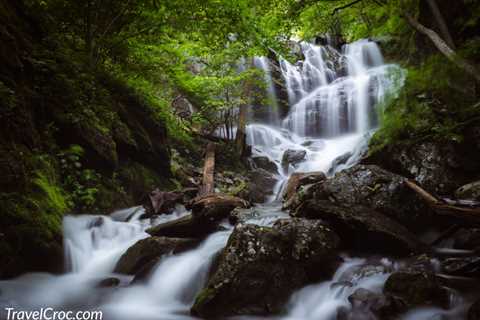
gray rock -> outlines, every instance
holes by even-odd
[[[269,157],[263,156],[256,156],[251,158],[255,168],[258,168],[263,169],[274,174],[279,174],[278,170],[277,165],[268,158]]]
[[[338,236],[326,225],[318,220],[294,219],[278,220],[272,228],[246,224],[237,225],[219,259],[218,266],[208,282],[207,287],[198,295],[191,314],[206,318],[253,314],[261,315],[278,313],[284,306],[290,296],[294,291],[308,283],[329,277],[338,265],[338,258],[335,252],[340,244]]]
[[[268,197],[273,195],[275,185],[278,181],[276,177],[271,173],[263,169],[255,169],[250,174],[250,178],[249,193],[248,197],[251,202],[256,203],[264,203],[268,198]]]
[[[129,248],[120,258],[114,270],[117,273],[130,274],[132,275],[137,273],[144,266],[153,260],[165,254],[172,253],[179,253],[191,248],[199,242],[195,239],[158,237],[149,237],[139,241]]]
[[[381,252],[392,254],[404,255],[413,252],[421,252],[427,250],[425,245],[420,242],[409,230],[392,219],[372,209],[358,205],[348,207],[343,204],[333,203],[327,200],[314,200],[305,201],[296,211],[291,214],[297,217],[304,217],[317,219],[321,219],[328,222],[332,227],[341,236],[343,244],[352,249],[370,252]]]
[[[362,161],[362,163],[369,164],[375,164],[394,172],[414,179],[425,189],[438,194],[449,194],[453,192],[462,185],[467,183],[477,176],[480,171],[480,163],[478,153],[472,146],[466,145],[456,144],[452,142],[436,141],[424,141],[413,145],[401,144],[391,144],[380,150],[375,151]]]
[[[432,214],[430,210],[423,200],[414,192],[405,185],[405,178],[372,165],[358,165],[342,171],[338,173],[333,177],[319,184],[312,196],[316,199],[321,200],[327,200],[334,204],[352,207],[358,206],[368,207],[393,219],[415,230],[421,229],[427,225],[431,227],[432,221]]]
[[[282,157],[282,167],[283,167],[285,171],[288,167],[290,165],[296,166],[298,164],[304,161],[306,156],[306,151],[304,150],[297,150],[289,149],[284,152],[284,153]]]

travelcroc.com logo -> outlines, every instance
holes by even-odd
[[[3,319],[10,320],[103,320],[103,311],[73,311],[55,310],[52,308],[48,307],[46,308],[42,308],[38,310],[18,310],[15,308],[5,308],[5,318]]]

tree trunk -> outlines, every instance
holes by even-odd
[[[475,66],[471,64],[456,54],[456,52],[450,47],[447,44],[435,31],[428,28],[421,24],[411,16],[407,14],[403,14],[409,24],[418,31],[423,34],[427,36],[433,43],[440,52],[456,65],[475,78],[476,81],[480,82],[480,73]]]
[[[455,45],[446,23],[444,19],[442,14],[437,5],[436,0],[427,0],[428,5],[429,5],[433,15],[439,28],[443,38],[447,44],[450,48],[455,49]]]
[[[203,172],[203,176],[202,185],[199,192],[199,196],[203,196],[214,192],[214,179],[215,157],[215,145],[213,142],[209,142],[207,145]]]
[[[238,154],[242,156],[245,154],[246,146],[246,121],[248,110],[248,105],[246,104],[242,104],[239,111],[238,122],[235,140],[236,147]]]

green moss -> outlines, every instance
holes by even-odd
[[[215,296],[215,289],[208,287],[206,287],[197,294],[194,304],[192,308],[193,310],[198,309],[199,305],[201,309],[202,304],[203,305],[210,300]]]
[[[407,71],[407,77],[404,86],[397,97],[387,99],[384,106],[380,108],[381,127],[375,134],[370,143],[370,154],[387,145],[399,143],[412,144],[428,137],[441,140],[462,141],[464,128],[472,121],[479,120],[479,107],[476,102],[474,84],[468,77],[455,66],[451,64],[442,56],[436,54],[430,56],[422,63],[417,66],[410,66]]]

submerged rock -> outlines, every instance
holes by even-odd
[[[372,251],[403,255],[412,252],[416,252],[426,250],[426,246],[419,241],[414,235],[403,226],[392,219],[372,209],[359,205],[345,207],[346,206],[331,202],[327,200],[308,200],[299,207],[292,215],[299,217],[304,217],[316,219],[321,219],[328,222],[332,227],[341,237],[344,244],[349,248],[368,252]]]
[[[241,224],[236,227],[220,257],[217,266],[206,287],[197,297],[192,310],[193,315],[209,318],[251,314],[261,315],[278,313],[284,306],[290,295],[297,289],[308,283],[329,277],[337,266],[338,260],[335,250],[339,247],[340,242],[338,236],[326,225],[321,220],[289,219],[277,221],[273,227],[262,227],[257,225]]]
[[[156,237],[148,237],[137,242],[124,253],[119,260],[113,272],[133,275],[140,271],[144,266],[159,257],[169,253],[179,253],[191,248],[199,242],[194,239],[178,238]]]

